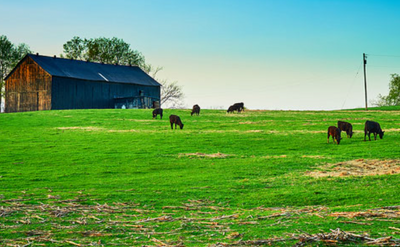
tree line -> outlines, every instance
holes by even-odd
[[[139,67],[155,79],[162,85],[161,90],[161,96],[160,105],[167,103],[173,107],[179,106],[182,102],[184,95],[181,87],[176,81],[170,82],[165,79],[161,79],[157,78],[157,73],[163,69],[162,67],[155,67],[146,62],[144,55],[138,51],[131,48],[130,45],[123,40],[115,37],[111,38],[100,37],[88,39],[75,36],[70,40],[63,44],[63,52],[60,56],[64,58],[109,64],[126,65],[134,65]],[[5,34],[0,37],[0,73],[1,78],[0,83],[0,106],[4,95],[4,79],[25,55],[34,52],[24,43],[16,45],[9,41]]]
[[[391,79],[389,83],[389,93],[386,97],[380,94],[379,93],[378,98],[373,104],[377,106],[395,106],[400,105],[400,77],[399,75],[395,73],[396,74],[391,74]]]

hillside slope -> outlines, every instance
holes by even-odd
[[[288,236],[301,230],[310,233],[327,232],[331,229],[340,228],[348,231],[365,232],[377,237],[387,234],[400,237],[398,232],[393,232],[392,220],[398,218],[399,184],[400,108],[336,111],[249,111],[231,114],[217,110],[202,110],[199,116],[190,116],[190,110],[164,110],[164,119],[152,119],[151,110],[90,110],[50,111],[0,114],[0,230],[3,236],[1,244],[24,244],[32,242],[61,246],[69,242],[86,245],[95,242],[106,245],[119,244],[137,245],[166,243],[172,245],[197,246],[220,242],[251,241],[281,237],[286,241],[271,243],[286,245],[300,240]],[[327,141],[327,127],[337,125],[338,119],[352,123],[355,133],[351,140],[343,132],[340,146]],[[385,132],[384,139],[364,141],[364,124],[366,120],[378,121]],[[179,115],[185,125],[183,130],[171,130],[168,118],[170,114]],[[355,218],[343,212],[370,212]],[[382,213],[383,207],[390,207],[391,212]]]

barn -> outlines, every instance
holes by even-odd
[[[76,109],[133,108],[151,108],[158,105],[160,98],[160,84],[137,66],[127,66],[104,64],[77,60],[29,54],[24,57],[5,79],[5,112],[15,112],[49,110]]]

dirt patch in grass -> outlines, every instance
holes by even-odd
[[[267,156],[263,156],[262,158],[270,159],[283,158],[287,158],[287,155],[269,155]]]
[[[122,133],[129,132],[136,132],[138,131],[134,129],[131,129],[127,130],[108,130],[108,132]]]
[[[250,130],[246,131],[246,133],[259,133],[264,131],[262,130]]]
[[[248,121],[244,122],[239,122],[239,124],[259,124],[259,122],[255,122]]]
[[[383,131],[392,132],[399,132],[400,130],[400,129],[396,128],[393,128],[389,129],[383,129]]]
[[[116,119],[114,120],[121,121],[126,121],[141,122],[152,122],[156,120],[154,119]]]
[[[400,160],[378,160],[374,159],[370,160],[362,159],[358,159],[349,161],[341,162],[334,164],[329,164],[320,168],[323,170],[315,171],[311,171],[306,173],[306,175],[314,177],[333,177],[356,176],[364,176],[387,175],[400,174]]]
[[[234,155],[220,153],[220,152],[212,154],[208,154],[197,152],[195,153],[191,153],[179,154],[179,157],[185,156],[198,157],[216,158],[225,158],[229,156],[233,156]]]
[[[319,159],[330,159],[332,158],[318,155],[303,155],[302,158],[306,158]]]
[[[199,133],[238,133],[241,131],[237,130],[203,130]],[[197,130],[193,130],[197,133],[199,132]]]
[[[105,129],[103,128],[96,127],[90,126],[85,127],[79,126],[75,126],[77,127],[57,127],[57,129],[62,130],[77,130],[94,131],[101,131]]]

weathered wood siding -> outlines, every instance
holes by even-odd
[[[135,84],[112,83],[101,81],[90,81],[59,77],[54,76],[52,82],[52,97],[51,101],[53,110],[70,109],[97,109],[114,108],[114,97],[128,97],[139,96],[140,92],[144,92],[144,96],[155,98],[159,100],[160,94],[160,87],[135,85]]]
[[[5,81],[5,112],[19,112],[26,111],[49,110],[51,109],[51,97],[52,77],[44,70],[39,66],[30,58],[26,57],[15,69],[11,76]]]

